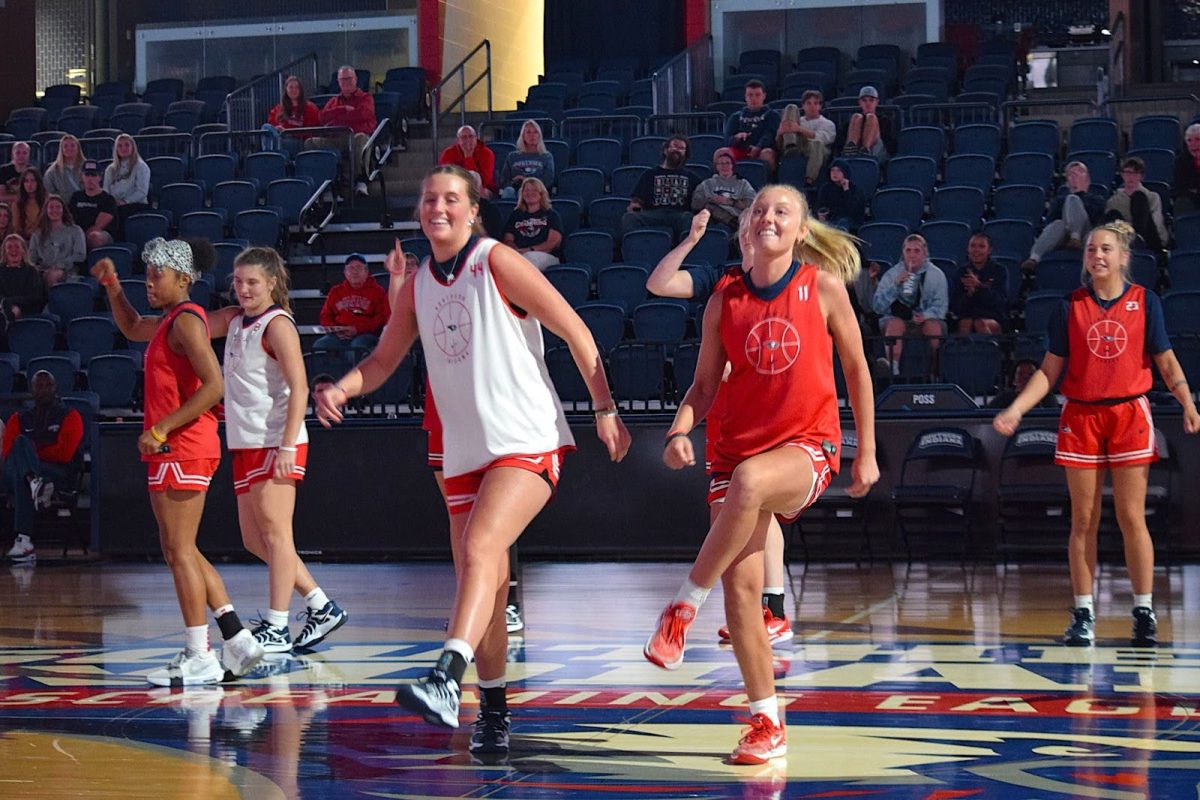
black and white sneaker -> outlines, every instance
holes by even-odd
[[[1135,647],[1153,647],[1157,645],[1157,621],[1154,609],[1140,605],[1132,610],[1133,624],[1132,622],[1131,645]]]
[[[519,606],[512,604],[507,604],[505,610],[505,616],[507,633],[514,634],[522,632],[525,627]]]
[[[319,610],[306,609],[302,614],[306,621],[300,633],[294,641],[294,648],[309,649],[322,642],[325,638],[343,625],[348,619],[348,613],[339,607],[335,601],[330,600]]]
[[[470,753],[484,755],[507,755],[509,751],[509,741],[511,725],[511,714],[507,711],[494,711],[480,710],[473,725],[474,729],[469,744]]]
[[[423,717],[427,723],[457,729],[461,692],[458,682],[441,669],[432,669],[427,676],[411,684],[404,684],[397,687],[396,703],[404,708]]]
[[[289,630],[285,627],[277,627],[264,620],[256,620],[252,632],[253,636],[263,648],[264,653],[269,654],[289,653],[293,645]]]
[[[1092,646],[1094,642],[1094,617],[1092,611],[1086,608],[1071,608],[1072,620],[1065,632],[1063,642],[1068,646]]]

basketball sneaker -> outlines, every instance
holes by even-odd
[[[1065,632],[1063,639],[1064,644],[1071,646],[1090,646],[1094,644],[1094,617],[1092,611],[1086,608],[1071,608],[1072,621]]]
[[[148,672],[146,678],[150,684],[162,687],[180,687],[219,683],[224,678],[224,670],[214,651],[208,650],[204,653],[190,656],[183,650],[165,666]]]
[[[671,604],[661,614],[656,631],[649,638],[644,648],[644,655],[647,660],[667,670],[676,670],[682,664],[687,632],[694,620],[697,610],[692,604],[680,601]]]
[[[306,620],[301,632],[294,641],[294,648],[308,649],[314,647],[339,628],[348,620],[348,613],[339,607],[335,601],[330,600],[319,610],[306,609],[302,614]]]
[[[1150,607],[1140,606],[1132,610],[1133,623],[1132,624],[1131,645],[1135,647],[1153,647],[1157,645],[1157,621],[1155,612]]]
[[[292,651],[292,641],[289,630],[285,627],[277,627],[264,620],[255,620],[256,624],[252,631],[252,635],[263,648],[264,653],[269,654],[286,653]]]
[[[264,657],[265,651],[263,647],[248,629],[243,629],[230,639],[225,641],[221,655],[221,664],[235,677],[242,677],[252,670]]]
[[[469,744],[470,753],[493,755],[503,755],[508,753],[511,724],[511,714],[507,711],[490,711],[481,709],[478,713],[474,724],[474,728]]]
[[[396,703],[406,709],[423,717],[426,722],[450,728],[457,728],[461,694],[461,690],[457,681],[444,671],[436,668],[430,670],[428,675],[411,684],[403,684],[397,687]]]
[[[774,758],[785,755],[787,750],[785,729],[783,725],[772,722],[765,714],[754,714],[749,721],[749,728],[744,730],[737,746],[731,755],[731,762],[735,764],[763,764]]]
[[[507,604],[505,610],[505,614],[507,633],[512,634],[518,633],[524,630],[525,626],[519,607],[514,604]]]
[[[6,555],[13,563],[20,564],[30,564],[36,562],[36,550],[29,535],[23,534],[17,534],[11,548],[7,551]]]
[[[772,646],[792,640],[794,636],[789,620],[785,617],[775,617],[769,608],[764,605],[763,610],[764,623],[766,627],[769,641]],[[731,641],[728,624],[719,628],[718,633],[720,643],[727,644]]]

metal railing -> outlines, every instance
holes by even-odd
[[[489,39],[484,39],[463,58],[431,91],[431,122],[432,154],[435,164],[440,154],[439,141],[439,129],[441,114],[453,111],[457,106],[460,120],[459,127],[466,124],[466,100],[469,92],[481,82],[486,80],[487,101],[486,110],[488,117],[493,113],[491,55],[491,45]],[[483,71],[468,84],[466,74],[467,65],[482,49],[485,59]],[[459,94],[450,100],[443,110],[442,105],[444,88],[454,80],[458,82]]]
[[[318,58],[315,53],[311,53],[268,74],[255,79],[246,85],[238,87],[225,98],[224,111],[229,129],[235,131],[255,129],[266,123],[269,110],[280,101],[286,79],[290,74],[299,77],[305,88],[307,96],[318,95]]]
[[[685,113],[702,108],[715,96],[714,79],[713,39],[710,33],[693,42],[690,46],[653,72],[651,76],[652,106],[655,115]]]
[[[378,125],[363,147],[359,160],[368,183],[378,182],[382,198],[380,228],[391,228],[393,223],[390,215],[387,192],[386,175],[383,168],[392,156],[393,127],[390,119],[383,119]]]
[[[1007,101],[1001,104],[1001,129],[1006,130],[1014,124],[1027,119],[1050,119],[1058,122],[1060,129],[1069,129],[1072,122],[1081,117],[1097,116],[1097,107],[1094,99],[1083,97],[1063,97],[1051,99],[1027,99]]]

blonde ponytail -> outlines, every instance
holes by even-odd
[[[855,238],[837,228],[828,225],[810,216],[807,222],[809,230],[808,236],[796,244],[796,256],[802,261],[816,264],[820,269],[833,275],[846,284],[852,282],[859,274],[861,267],[861,260]]]

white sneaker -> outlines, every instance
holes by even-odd
[[[164,667],[152,670],[146,676],[147,681],[155,686],[172,687],[190,686],[219,683],[224,678],[224,670],[215,653],[210,650],[200,655],[188,656],[185,651],[180,653]]]
[[[257,641],[248,629],[244,629],[225,642],[222,649],[221,662],[235,677],[242,677],[257,665],[262,659],[265,654],[262,644]]]
[[[507,633],[514,634],[523,631],[525,627],[519,607],[513,604],[507,604],[505,611],[506,625]]]
[[[362,196],[367,196],[369,192],[366,182],[362,181],[358,181],[355,185],[355,191],[357,195]]]
[[[34,505],[36,510],[49,508],[53,501],[54,494],[56,486],[53,482],[46,480],[42,480],[39,488],[34,498]]]
[[[30,537],[25,534],[17,534],[15,538],[13,546],[7,552],[7,557],[15,563],[32,563],[36,562],[36,551]]]

